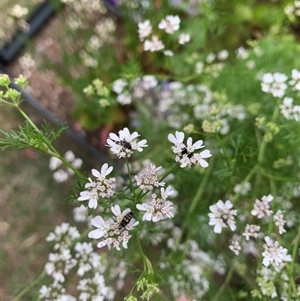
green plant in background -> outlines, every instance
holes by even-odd
[[[53,248],[41,277],[17,295],[15,301],[39,285],[39,298],[43,300],[169,300],[297,300],[300,293],[299,278],[300,235],[299,210],[300,89],[299,48],[282,9],[289,3],[278,3],[211,1],[195,7],[187,1],[145,3],[132,2],[124,14],[122,39],[114,42],[122,46],[123,53],[110,53],[106,44],[99,47],[97,54],[84,52],[80,56],[86,63],[76,79],[74,91],[81,95],[82,103],[78,102],[77,112],[86,116],[84,122],[87,126],[115,124],[114,118],[122,116],[118,132],[114,130],[108,134],[106,145],[121,164],[116,168],[107,163],[83,176],[68,160],[62,161],[75,171],[80,181],[69,199],[79,207],[74,210],[75,222],[86,222],[86,230],[82,234],[68,223],[61,224],[46,238]],[[42,130],[37,128],[19,107],[20,93],[8,87],[10,81],[3,75],[0,82],[6,90],[2,95],[2,103],[15,106],[25,118],[26,124],[19,132],[3,133],[1,143],[3,149],[9,146],[33,147],[59,159],[65,158],[52,148],[52,140],[61,133],[47,127]],[[99,253],[93,247],[93,241],[100,248],[108,248],[107,252]],[[103,69],[95,69],[95,61],[103,63]],[[17,81],[24,88],[26,83],[22,78]],[[106,36],[108,45],[113,44],[111,37]],[[120,5],[129,6],[128,2],[121,1]],[[120,127],[124,119],[128,127]],[[111,57],[120,54],[118,61]]]

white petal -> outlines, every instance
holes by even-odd
[[[98,228],[102,228],[104,226],[105,222],[101,216],[97,216],[91,220],[91,224],[96,227]]]
[[[174,135],[173,134],[169,134],[168,136],[168,140],[172,143],[175,144],[177,144],[177,141]]]
[[[106,242],[104,241],[100,241],[97,245],[98,248],[101,248],[105,246],[106,244]]]
[[[121,139],[114,133],[110,133],[109,136],[112,140],[118,141]],[[108,142],[109,138],[108,140],[107,138],[107,144]]]
[[[136,207],[137,209],[143,211],[147,211],[148,207],[149,207],[148,204],[144,203],[140,204],[137,204]]]
[[[97,177],[97,179],[100,175],[100,172],[98,170],[94,169],[92,169],[92,172],[93,176]]]
[[[96,209],[98,204],[97,200],[96,199],[92,199],[92,197],[89,201],[88,206],[89,208]]]
[[[212,155],[209,150],[205,150],[200,153],[201,158],[208,158],[212,156]]]
[[[193,144],[195,145],[193,145],[195,150],[201,148],[203,148],[204,147],[203,142],[202,140],[198,140],[198,141]]]
[[[182,143],[184,139],[184,134],[185,133],[181,132],[176,131],[175,135],[178,142],[178,143]]]
[[[100,229],[96,229],[94,230],[93,230],[88,233],[88,237],[90,238],[97,239],[101,238],[105,233],[106,232]]]
[[[116,206],[112,206],[111,209],[111,210],[115,216],[117,216],[121,215],[121,211],[119,205],[114,205]]]

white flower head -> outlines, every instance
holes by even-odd
[[[163,167],[157,167],[153,164],[152,163],[142,170],[139,174],[135,176],[135,179],[137,184],[143,192],[151,191],[152,190],[156,187],[164,186],[166,184],[163,182],[159,182],[157,172]]]
[[[214,226],[214,232],[217,233],[221,233],[223,228],[231,227],[229,228],[233,231],[237,230],[236,229],[236,226],[234,218],[235,215],[237,215],[237,210],[232,209],[233,205],[229,200],[226,200],[225,204],[222,200],[220,200],[215,204],[210,206],[209,208],[211,212],[208,215],[210,219],[209,224],[210,225]]]
[[[142,41],[152,33],[152,26],[150,22],[150,20],[146,20],[143,22],[139,22],[138,25],[138,32],[140,41]]]
[[[269,194],[268,196],[263,196],[261,199],[261,200],[256,199],[254,204],[254,208],[251,212],[252,215],[256,216],[260,219],[271,215],[272,213],[272,211],[269,204],[274,198],[273,196]]]
[[[158,195],[154,193],[150,196],[152,197],[150,204],[147,203],[137,204],[136,207],[138,210],[145,211],[145,213],[143,216],[143,220],[151,221],[153,222],[157,222],[163,219],[168,218],[173,218],[174,216],[174,212],[173,203],[167,200],[168,197],[173,194],[173,190],[171,186],[169,186],[165,189],[161,187],[161,197],[158,197]]]
[[[280,235],[286,232],[285,228],[284,230],[284,225],[286,224],[286,220],[284,219],[284,215],[282,211],[280,210],[279,209],[276,213],[275,215],[274,213],[273,219],[275,224],[278,228],[278,231]]]
[[[85,184],[85,190],[80,193],[79,201],[88,201],[88,207],[93,209],[97,208],[98,204],[98,198],[110,198],[114,195],[115,189],[115,184],[116,178],[106,178],[112,171],[114,167],[109,167],[106,162],[101,168],[100,173],[97,169],[92,169],[92,173],[95,178],[94,182],[91,178],[87,178],[89,182]]]
[[[261,87],[263,92],[272,94],[275,97],[283,97],[287,88],[287,83],[286,85],[287,77],[285,74],[279,73],[275,72],[277,73],[268,73],[264,74],[262,78]]]
[[[147,141],[144,139],[138,142],[137,141],[137,137],[141,136],[136,132],[131,133],[129,132],[128,128],[125,127],[124,129],[119,131],[119,136],[113,133],[109,133],[109,137],[107,140],[107,146],[110,147],[111,152],[117,155],[119,157],[117,158],[127,157],[127,158],[131,156],[135,150],[142,152],[144,147],[147,147]]]
[[[72,242],[80,237],[80,235],[76,227],[70,226],[70,224],[68,223],[62,223],[62,224],[55,227],[54,231],[49,233],[46,239],[47,242],[55,242],[53,249],[56,250],[68,248],[71,246]]]
[[[91,238],[96,239],[103,238],[97,245],[99,249],[107,245],[109,249],[112,247],[120,251],[120,247],[123,246],[123,248],[127,249],[127,245],[130,238],[129,231],[133,229],[133,228],[140,223],[134,219],[132,211],[128,208],[121,212],[119,205],[111,206],[111,210],[114,215],[114,219],[112,220],[104,221],[101,216],[97,216],[93,218],[91,222],[93,226],[97,228],[97,229],[91,231],[88,235]]]
[[[183,33],[179,35],[178,39],[178,43],[182,45],[183,45],[189,42],[191,38],[189,34]]]
[[[232,240],[229,246],[229,249],[237,256],[238,256],[241,250],[242,249],[240,244],[239,241],[235,240]]]
[[[176,156],[175,161],[180,163],[180,167],[184,168],[185,166],[191,167],[192,164],[199,165],[205,168],[209,166],[205,159],[211,157],[211,154],[209,150],[205,150],[199,153],[194,152],[199,149],[204,147],[202,140],[199,140],[194,143],[190,136],[187,140],[187,144],[183,144],[184,138],[184,132],[175,131],[175,135],[171,134],[168,135],[168,140],[175,145],[172,148],[173,152]]]
[[[300,71],[296,69],[293,69],[292,72],[292,80],[288,83],[293,87],[291,88],[295,91],[300,91]],[[299,6],[299,11],[300,9],[300,4]]]
[[[264,246],[264,252],[262,253],[263,259],[263,265],[267,267],[271,264],[279,265],[280,264],[284,262],[288,262],[292,261],[291,255],[287,254],[288,250],[279,245],[278,241],[274,241],[268,236],[266,236],[265,239],[266,243]]]
[[[165,32],[169,34],[173,34],[175,31],[179,30],[180,26],[180,24],[181,20],[180,20],[179,16],[176,15],[176,16],[169,15],[159,23],[158,28],[161,29],[165,30]]]
[[[162,42],[157,36],[153,35],[152,38],[152,40],[145,40],[144,43],[144,51],[148,51],[153,52],[159,51],[165,48],[164,44]]]

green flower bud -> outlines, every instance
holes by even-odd
[[[11,82],[9,76],[5,74],[0,74],[0,86],[4,86],[7,87]]]
[[[17,78],[15,78],[15,83],[23,89],[27,86],[28,82],[28,79],[22,75],[21,75]]]

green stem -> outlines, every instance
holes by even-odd
[[[230,268],[230,270],[229,270],[225,280],[221,287],[220,288],[218,292],[215,296],[212,301],[218,301],[222,295],[225,289],[228,285],[232,278],[235,267],[235,263],[233,263]]]
[[[33,281],[27,286],[11,300],[14,301],[21,300],[19,299],[31,290],[29,289],[31,289],[37,285],[46,275],[46,271],[44,269],[41,274]]]
[[[135,189],[134,189],[132,180],[131,173],[128,160],[126,157],[126,165],[129,179],[130,183],[130,187],[132,192],[134,196],[135,202],[136,200],[136,196]]]
[[[296,237],[294,241],[294,245],[292,253],[292,261],[289,266],[288,273],[289,271],[289,282],[288,295],[292,300],[291,295],[292,297],[292,290],[294,293],[296,297],[298,293],[296,288],[293,273],[294,267],[295,261],[296,263],[297,252],[299,248],[300,236],[300,224],[299,222],[298,234],[297,232]]]

